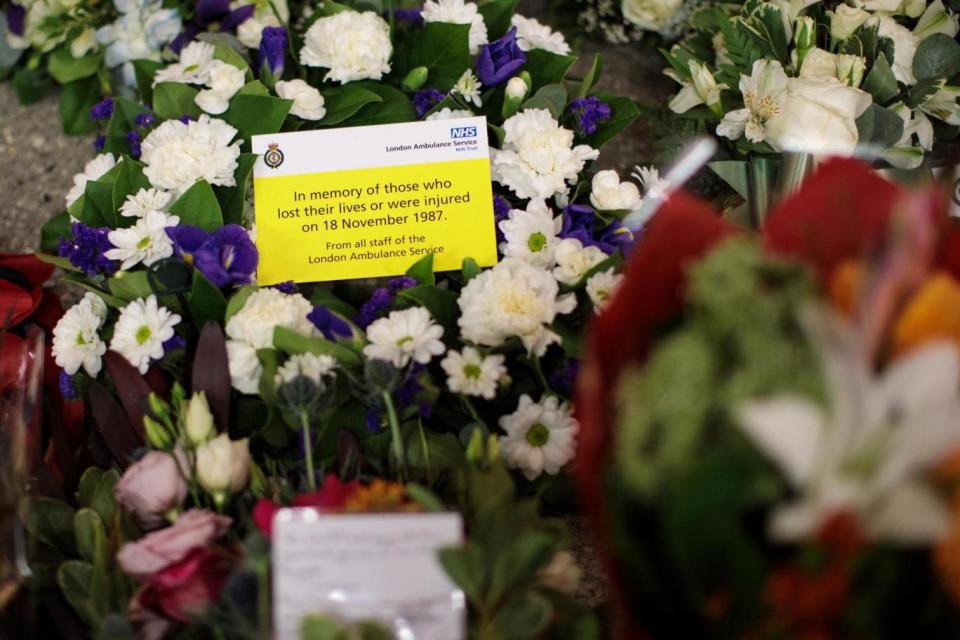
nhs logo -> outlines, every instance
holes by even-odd
[[[450,138],[471,138],[477,136],[477,126],[469,126],[467,127],[455,127],[450,129]]]

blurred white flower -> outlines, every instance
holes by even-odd
[[[215,115],[224,113],[228,109],[230,100],[245,83],[245,71],[220,60],[215,59],[209,63],[207,76],[205,84],[208,88],[200,91],[195,98],[195,103],[206,112]]]
[[[73,179],[73,185],[65,197],[67,208],[84,194],[87,182],[97,180],[111,170],[117,163],[117,161],[112,153],[100,154],[85,164],[83,172],[76,174]]]
[[[562,403],[553,395],[535,403],[529,395],[524,394],[520,397],[518,406],[515,412],[500,418],[499,425],[507,433],[499,439],[505,460],[510,467],[520,469],[528,480],[534,480],[543,473],[554,475],[575,455],[576,437],[579,427],[568,404]]]
[[[451,392],[480,397],[491,400],[495,397],[498,384],[501,378],[506,374],[507,370],[504,364],[505,358],[501,355],[489,355],[484,357],[476,348],[468,346],[460,352],[450,350],[441,362],[441,366],[448,376],[447,385]]]
[[[607,254],[595,246],[583,246],[580,240],[573,238],[567,238],[560,241],[557,245],[555,255],[555,260],[557,264],[552,273],[559,282],[569,285],[575,285],[594,267],[598,265],[608,258]]]
[[[659,32],[669,32],[683,14],[685,0],[621,0],[621,9],[625,19],[644,30]]]
[[[177,10],[172,8],[165,9],[161,0],[114,0],[114,5],[119,15],[115,21],[99,29],[96,33],[96,41],[106,47],[104,62],[108,68],[123,67],[124,83],[131,88],[137,86],[132,61],[142,59],[160,61],[162,49],[178,35],[182,27],[181,19]]]
[[[121,206],[120,211],[121,215],[128,217],[142,218],[150,211],[166,212],[170,204],[172,204],[172,197],[170,193],[152,187],[150,188],[142,188],[134,194],[129,195]]]
[[[688,62],[690,74],[690,80],[686,81],[672,68],[667,69],[664,73],[682,85],[681,90],[670,100],[669,107],[674,113],[685,113],[696,106],[705,105],[718,115],[722,114],[722,106],[720,98],[721,91],[729,87],[725,84],[718,84],[706,65],[692,59]]]
[[[621,285],[624,277],[622,274],[616,274],[613,267],[605,271],[594,274],[588,280],[586,284],[586,291],[593,305],[595,313],[601,313],[616,292],[617,288]]]
[[[516,38],[518,47],[524,51],[539,49],[561,55],[570,54],[571,50],[562,33],[554,31],[534,18],[529,18],[515,13],[511,19],[512,26],[516,28]]]
[[[456,93],[462,96],[466,101],[471,103],[478,107],[482,106],[481,95],[482,84],[471,69],[467,69],[461,76],[452,88],[451,93]]]
[[[249,476],[250,455],[247,438],[233,442],[228,434],[224,433],[202,444],[196,451],[196,478],[199,484],[220,503],[231,493],[237,493],[246,486]]]
[[[157,71],[154,77],[154,85],[163,82],[169,82],[189,84],[206,84],[209,76],[209,65],[214,59],[215,48],[212,44],[196,40],[183,47],[177,62]]]
[[[604,170],[596,173],[592,179],[590,201],[595,208],[602,211],[625,210],[632,210],[639,209],[642,203],[639,188],[631,182],[621,182],[619,176],[615,170]]]
[[[468,110],[452,109],[445,107],[428,115],[424,119],[425,121],[444,120],[470,117],[474,117],[474,113]]]
[[[278,369],[275,380],[278,386],[292,381],[300,376],[308,378],[318,384],[322,382],[325,377],[333,375],[337,366],[337,361],[334,357],[327,355],[318,355],[311,353],[306,353],[292,356]]]

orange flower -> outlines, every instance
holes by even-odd
[[[834,309],[848,318],[853,316],[857,307],[863,271],[861,263],[856,260],[847,260],[836,267],[832,273],[829,282],[829,299]]]
[[[932,340],[943,339],[951,340],[960,348],[960,283],[948,274],[941,271],[928,278],[912,298],[896,323],[893,336],[893,353],[895,357]]]
[[[419,504],[407,501],[405,485],[398,483],[393,483],[378,479],[367,486],[359,488],[347,499],[344,510],[348,512],[356,513],[410,511],[420,511]]]

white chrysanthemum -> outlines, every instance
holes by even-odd
[[[57,365],[63,368],[68,375],[73,375],[82,367],[90,376],[96,377],[102,366],[101,358],[105,352],[107,347],[97,334],[107,316],[107,308],[102,299],[92,293],[87,293],[81,301],[65,312],[53,330],[52,354]]]
[[[143,299],[134,300],[121,310],[120,316],[115,325],[113,338],[110,344],[110,349],[120,354],[144,375],[149,368],[151,361],[162,358],[164,354],[163,343],[175,336],[174,327],[182,321],[180,316],[159,305],[155,294]]]
[[[452,109],[445,107],[440,110],[430,114],[423,119],[426,121],[441,120],[445,120],[470,117],[474,116],[473,112],[466,110]]]
[[[275,289],[260,289],[249,296],[242,309],[232,316],[226,326],[228,359],[232,385],[241,392],[251,394],[257,392],[262,369],[256,353],[258,349],[272,348],[275,327],[281,326],[307,336],[316,335],[317,331],[307,317],[314,307],[300,294],[286,294]]]
[[[202,178],[212,185],[236,186],[234,174],[240,152],[241,141],[232,142],[238,131],[226,122],[203,114],[199,119],[185,124],[178,120],[167,120],[149,134],[143,142],[141,161],[145,164],[144,173],[153,186],[173,191],[177,195],[181,194]]]
[[[458,302],[461,312],[459,323],[463,337],[477,344],[493,347],[499,346],[513,336],[519,337],[529,353],[539,356],[543,355],[550,344],[558,342],[560,337],[548,327],[558,314],[571,313],[577,305],[574,294],[559,296],[559,285],[550,272],[515,258],[505,258],[495,267],[472,278],[462,290]]]
[[[462,0],[427,0],[423,6],[421,14],[425,22],[435,22],[459,24],[470,24],[469,39],[469,51],[472,56],[479,53],[481,47],[488,42],[487,27],[475,3]]]
[[[571,130],[561,127],[547,109],[527,109],[505,120],[503,127],[505,132],[503,150],[492,150],[492,174],[495,181],[508,187],[520,198],[548,198],[558,193],[567,194],[567,183],[574,184],[586,161],[595,159],[600,155],[598,151],[586,145],[573,146],[574,134]]]
[[[205,84],[210,87],[199,92],[195,98],[195,103],[206,112],[212,114],[221,114],[228,110],[230,99],[245,85],[245,71],[235,66],[219,60],[214,60],[209,63],[207,76]]]
[[[408,309],[392,312],[385,318],[381,318],[372,323],[367,330],[367,337],[371,344],[364,347],[364,353],[368,358],[388,361],[398,368],[404,367],[412,360],[421,364],[426,364],[434,357],[444,353],[445,347],[440,339],[443,335],[443,328],[434,322],[429,312],[422,307],[412,307]]]
[[[557,266],[553,271],[553,275],[559,282],[569,285],[573,285],[577,283],[594,267],[598,265],[608,258],[607,254],[595,246],[584,246],[580,240],[573,238],[567,238],[560,241],[556,247],[555,256]]]
[[[85,164],[83,172],[76,174],[73,179],[73,185],[65,197],[67,208],[84,194],[87,182],[97,180],[112,169],[117,163],[117,161],[112,153],[105,153],[97,156]]]
[[[324,98],[318,90],[301,79],[296,79],[288,81],[278,80],[275,85],[276,92],[279,97],[294,101],[289,113],[306,120],[321,120],[326,114]]]
[[[373,11],[362,12],[343,11],[330,16],[320,18],[309,28],[304,37],[304,45],[300,52],[300,63],[309,66],[324,67],[328,69],[325,79],[343,83],[365,79],[380,80],[384,74],[389,73],[392,50],[389,24]]]
[[[276,382],[278,386],[292,381],[299,376],[308,378],[319,384],[324,377],[333,375],[337,365],[337,361],[334,357],[327,355],[318,355],[311,353],[299,354],[289,358],[278,370],[276,376]]]
[[[134,194],[129,195],[121,206],[120,211],[121,215],[128,217],[142,218],[150,211],[166,212],[170,204],[172,204],[172,195],[166,192],[152,187],[145,189],[141,189]]]
[[[553,31],[547,26],[542,24],[537,20],[517,14],[512,16],[511,23],[517,30],[516,37],[518,47],[525,52],[535,49],[540,49],[557,54],[566,55],[571,52],[571,48],[565,39],[562,33]]]
[[[490,401],[496,396],[496,392],[499,381],[507,372],[504,362],[505,358],[501,355],[489,355],[485,357],[475,348],[467,346],[462,352],[450,351],[441,362],[441,366],[448,376],[447,385],[451,392],[472,396],[482,397]]]
[[[554,265],[554,253],[558,239],[557,234],[561,231],[562,217],[555,217],[543,199],[533,199],[528,204],[526,210],[512,209],[509,213],[509,217],[498,224],[503,233],[505,242],[500,247],[504,256],[522,259],[536,266],[548,268]]]
[[[162,259],[170,257],[173,253],[173,245],[166,233],[165,228],[179,225],[179,217],[166,214],[160,211],[149,211],[131,227],[109,231],[108,238],[115,248],[103,252],[106,258],[123,262],[119,268],[124,271],[140,263],[149,266]]]
[[[467,102],[471,102],[477,107],[482,106],[481,94],[482,84],[472,70],[468,69],[460,77],[453,87],[451,92],[461,95]]]
[[[171,82],[189,84],[206,84],[209,77],[209,65],[214,59],[215,48],[212,44],[200,41],[193,41],[185,46],[181,51],[179,61],[157,71],[154,77],[154,85],[163,82]]]
[[[596,173],[592,180],[590,202],[597,210],[632,210],[639,209],[642,203],[639,188],[631,182],[621,182],[619,176],[615,170],[606,170]]]
[[[589,278],[586,284],[586,291],[594,307],[595,313],[600,313],[612,298],[618,288],[623,280],[623,274],[616,274],[614,268],[595,274]]]
[[[528,480],[534,480],[544,472],[554,475],[575,455],[576,437],[579,427],[568,404],[560,402],[557,397],[551,396],[534,403],[530,396],[525,394],[520,397],[517,409],[514,413],[501,417],[499,423],[506,435],[500,437],[500,446],[508,466],[520,469]]]

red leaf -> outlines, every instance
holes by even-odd
[[[145,435],[143,420],[146,410],[148,399],[151,389],[142,375],[120,354],[111,350],[105,354],[104,361],[107,370],[116,387],[120,400],[132,426],[141,442],[145,441]]]
[[[192,392],[204,391],[219,432],[228,432],[230,413],[231,385],[225,339],[220,324],[209,320],[203,328],[195,354],[192,375]]]
[[[102,437],[114,459],[121,468],[125,469],[129,464],[132,453],[144,444],[144,439],[133,427],[125,412],[118,401],[98,383],[91,383],[88,392],[88,397],[97,430]]]

